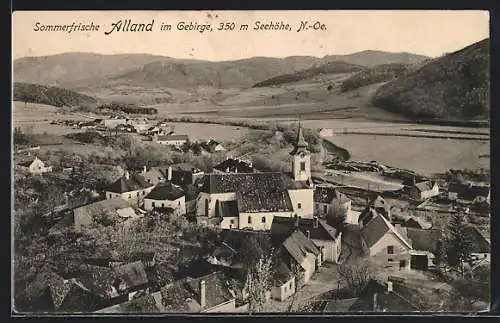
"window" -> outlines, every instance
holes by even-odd
[[[234,224],[234,219],[231,219],[230,222],[230,224]]]
[[[144,191],[141,193],[144,195],[147,193]]]
[[[324,205],[323,208],[323,213],[326,214],[328,210],[328,206],[326,205]]]
[[[251,216],[248,216],[248,224],[251,224],[252,220],[251,222]]]
[[[178,200],[178,206],[182,205],[181,204],[180,200],[179,202]]]
[[[394,254],[394,246],[387,246],[387,253],[390,254]]]
[[[152,202],[152,207],[155,208],[155,202]]]
[[[266,223],[266,218],[264,215],[261,220],[263,222],[261,223]]]
[[[298,209],[301,209],[302,206],[301,203],[298,203]]]
[[[140,193],[141,192],[137,192],[137,197],[139,197]]]
[[[131,194],[129,194],[128,196],[129,200],[131,198]]]
[[[166,207],[165,206],[163,202],[162,204],[162,208]]]
[[[393,262],[394,261],[391,257],[390,259],[389,257],[388,262]]]
[[[305,171],[306,169],[306,163],[305,162],[301,162],[300,165],[300,171]]]

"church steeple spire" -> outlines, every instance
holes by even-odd
[[[292,156],[301,152],[307,152],[308,150],[308,144],[305,139],[303,133],[303,131],[301,125],[300,118],[299,116],[298,125],[298,132],[296,141],[294,144],[294,148],[292,152],[291,153]]]

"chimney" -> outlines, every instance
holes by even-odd
[[[307,235],[307,238],[310,239],[310,230],[308,230],[306,231]]]
[[[172,168],[170,165],[168,168],[167,180],[170,181],[171,181],[172,177]]]
[[[206,284],[205,280],[201,280],[199,284],[200,290],[200,305],[203,309],[206,305]]]
[[[377,311],[378,306],[377,301],[377,295],[378,297],[377,293],[374,293],[373,296],[373,311]]]
[[[128,171],[125,171],[125,175],[124,175],[127,181],[128,180],[130,179],[130,175]]]
[[[390,281],[388,281],[387,284],[387,292],[389,292],[389,293],[393,291],[393,283]]]
[[[314,228],[318,228],[319,224],[319,219],[316,215],[314,218]]]

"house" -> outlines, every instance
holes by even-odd
[[[363,252],[377,261],[383,264],[387,267],[403,270],[410,270],[410,250],[412,250],[411,242],[408,238],[404,236],[402,230],[395,227],[382,215],[375,215],[369,222],[364,225],[361,231],[361,244]]]
[[[295,230],[291,235],[286,238],[282,245],[282,253],[287,261],[288,268],[292,268],[297,264],[302,273],[302,277],[296,277],[296,284],[300,286],[309,282],[313,275],[319,268],[322,264],[322,252],[318,247],[299,230]]]
[[[295,294],[296,290],[295,277],[290,268],[283,262],[279,262],[277,266],[273,269],[275,273],[273,277],[271,292],[271,297],[274,299],[282,302],[286,300],[290,297]]]
[[[205,173],[198,168],[191,164],[187,163],[180,163],[178,164],[174,164],[169,166],[166,171],[167,175],[167,179],[166,180],[170,181],[174,184],[186,189],[187,186],[195,184],[205,176]]]
[[[314,192],[314,214],[320,217],[324,217],[336,206],[342,207],[345,211],[346,218],[346,222],[350,224],[358,224],[357,212],[353,211],[351,207],[352,202],[347,196],[340,192],[335,187],[323,186],[316,186]]]
[[[161,303],[156,300],[161,298],[160,292],[155,292],[157,293],[147,294],[123,303],[118,304],[95,311],[95,313],[106,314],[148,314],[152,313],[154,314],[161,313],[162,307]]]
[[[322,246],[322,260],[327,262],[338,263],[339,258],[341,251],[341,238],[342,234],[326,223],[326,221],[318,218],[310,219],[297,219],[291,218],[275,217],[272,224],[271,233],[275,239],[280,236],[287,238],[295,229],[298,229],[318,246]]]
[[[226,283],[227,277],[221,272],[216,272],[208,275],[197,278],[192,278],[188,277],[174,282],[162,288],[161,293],[162,312],[193,313],[231,313],[236,311],[235,294]]]
[[[50,166],[48,162],[44,162],[37,157],[35,155],[35,158],[31,160],[28,160],[18,163],[19,168],[26,170],[27,170],[32,174],[38,174],[38,175],[43,173],[52,172],[52,166]]]
[[[319,133],[320,137],[324,138],[333,137],[333,129],[329,128],[321,128],[319,131]]]
[[[466,234],[471,238],[472,246],[471,255],[474,261],[489,262],[491,258],[490,254],[491,250],[491,245],[489,241],[485,238],[483,234],[481,234],[477,228],[473,226],[467,226],[465,229]]]
[[[370,202],[367,203],[367,207],[362,211],[358,217],[358,224],[360,228],[361,228],[369,222],[374,216],[379,214],[384,216],[387,220],[392,221],[391,206],[383,197],[378,196]]]
[[[443,235],[441,231],[436,229],[424,229],[408,227],[401,229],[405,231],[406,235],[411,242],[412,250],[410,251],[411,269],[421,270],[425,270],[432,268],[436,265],[434,261],[443,240]]]
[[[89,227],[95,223],[101,223],[103,224],[124,222],[128,220],[133,220],[139,217],[128,202],[120,198],[111,198],[113,199],[108,199],[78,207],[73,210],[73,217],[75,230],[80,230],[85,227]]]
[[[410,197],[416,200],[421,201],[431,198],[440,194],[439,187],[437,183],[438,182],[427,180],[429,181],[426,181],[415,183],[410,187],[409,192]]]
[[[161,136],[154,136],[152,141],[159,144],[166,145],[180,147],[186,143],[188,142],[188,136],[186,135],[165,135]]]
[[[125,174],[105,189],[105,195],[107,199],[119,197],[125,200],[132,200],[136,202],[142,201],[145,196],[154,188],[154,184],[148,183],[142,175],[134,173],[130,174],[127,170]]]
[[[213,167],[213,173],[217,174],[222,173],[252,173],[256,171],[251,162],[242,160],[237,158],[228,158],[217,165]]]
[[[401,295],[395,288],[396,286],[390,281],[383,283],[376,280],[372,279],[367,284],[360,293],[359,297],[357,299],[349,308],[348,312],[409,312],[420,311],[419,307],[414,304],[408,298]]]
[[[145,120],[139,120],[131,122],[132,126],[136,129],[138,133],[143,133],[147,132],[147,131],[150,126]]]
[[[127,122],[126,119],[112,118],[114,119],[104,119],[103,121],[103,125],[108,128],[114,129],[118,126],[122,125],[126,125]]]
[[[156,185],[167,181],[169,176],[168,174],[168,170],[167,168],[157,167],[153,167],[148,170],[146,166],[145,165],[141,173],[141,174],[147,182]]]
[[[478,204],[486,202],[486,203],[490,204],[490,190],[489,186],[481,186],[470,184],[464,184],[450,183],[448,187],[448,199],[451,201],[456,201],[461,203],[470,204],[468,203]]]
[[[411,217],[406,218],[402,224],[403,227],[411,228],[424,229],[428,229],[432,228],[432,223],[430,223],[418,217],[414,216],[409,216]]]
[[[165,182],[159,184],[154,187],[144,199],[144,209],[150,211],[154,209],[164,209],[169,208],[173,209],[175,214],[183,215],[186,214],[186,210],[185,197],[184,191],[179,187],[169,182]]]
[[[223,151],[227,150],[220,144],[220,143],[212,139],[211,139],[205,144],[205,148],[208,152],[213,153]]]
[[[288,174],[276,172],[208,174],[205,178],[197,199],[196,210],[196,215],[211,218],[219,214],[218,210],[219,202],[226,201],[237,201],[238,211],[238,229],[269,230],[274,216],[290,217],[313,218],[313,199],[314,185],[311,178],[310,154],[307,143],[304,139],[301,126],[299,126],[297,139],[292,152],[292,174]]]

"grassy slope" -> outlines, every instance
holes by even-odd
[[[431,119],[452,119],[465,120],[475,118],[487,118],[489,114],[489,40],[487,39],[452,53],[431,61],[420,68],[380,87],[374,95],[372,102],[376,106],[414,118]]]
[[[51,87],[28,83],[14,82],[13,100],[34,103],[38,103],[60,107],[66,106],[70,107],[93,104],[97,103],[99,101],[92,96],[85,95],[69,90],[57,87]]]
[[[388,64],[378,65],[372,68],[366,69],[356,74],[344,81],[341,85],[341,90],[344,92],[350,91],[368,85],[377,83],[390,81],[399,76],[403,73],[408,70],[408,65],[404,64],[396,63]]]

